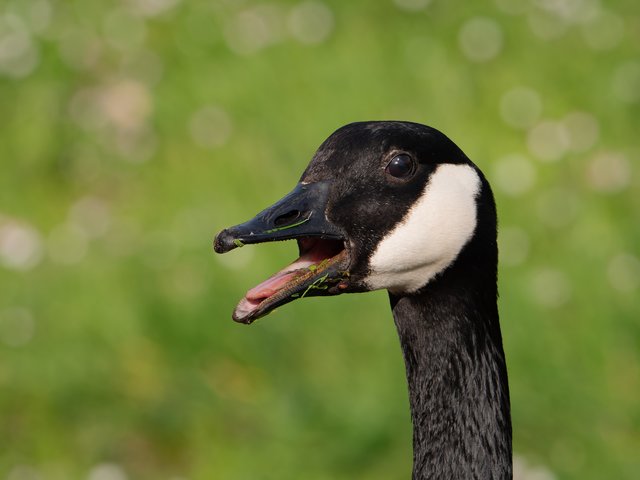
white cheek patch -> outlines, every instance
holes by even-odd
[[[471,166],[464,164],[440,164],[432,174],[423,193],[395,228],[386,235],[378,245],[369,262],[370,274],[365,281],[371,289],[388,289],[393,292],[413,292],[424,286],[433,278],[451,264],[475,232],[477,214],[476,199],[481,184],[479,176]]]

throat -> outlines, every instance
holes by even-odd
[[[413,480],[451,478],[484,479],[507,479],[512,477],[511,422],[507,375],[499,324],[495,290],[460,288],[450,288],[445,282],[437,281],[412,296],[389,295],[405,361],[413,426],[414,465]],[[476,291],[475,297],[470,296],[469,291]]]

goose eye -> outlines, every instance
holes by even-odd
[[[398,178],[403,178],[409,175],[413,172],[413,160],[409,155],[405,154],[399,154],[392,158],[386,168],[386,172],[392,176]]]

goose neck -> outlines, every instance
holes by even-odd
[[[429,285],[416,295],[400,296],[389,295],[405,361],[413,426],[414,463],[413,480],[444,478],[503,479],[512,478],[510,406],[506,367],[499,325],[495,288],[485,285],[462,285],[458,278],[453,284],[455,288],[442,281]]]

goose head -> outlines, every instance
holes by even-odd
[[[495,209],[488,185],[479,170],[452,141],[436,129],[416,123],[389,121],[353,123],[338,129],[318,149],[293,191],[246,222],[224,230],[215,237],[214,246],[215,252],[224,253],[243,245],[293,239],[297,241],[299,258],[248,292],[235,309],[232,319],[244,323],[250,323],[286,303],[308,296],[322,296],[386,289],[396,296],[413,295],[435,282],[463,258],[462,252],[469,250],[473,256],[495,264]],[[488,219],[489,227],[479,228],[481,217]]]

